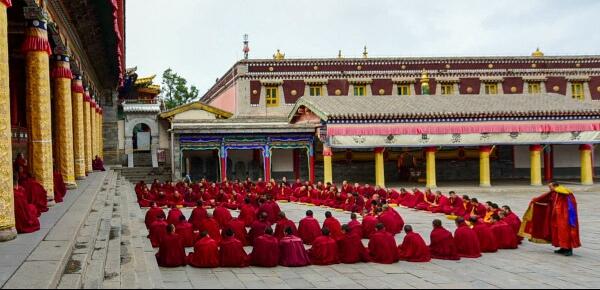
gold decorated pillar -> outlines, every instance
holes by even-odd
[[[104,159],[104,152],[103,128],[103,109],[101,108],[99,108],[99,114],[98,112],[99,122],[99,156],[103,161]]]
[[[324,182],[325,184],[329,183],[333,183],[332,159],[333,153],[330,147],[324,145],[323,150],[324,171]]]
[[[593,146],[589,144],[584,144],[580,146],[581,173],[581,183],[584,185],[590,185],[594,184],[593,177]]]
[[[91,131],[91,160],[95,160],[94,159],[97,154],[97,133],[96,110],[96,106],[95,101],[92,97],[90,104],[90,117],[91,127],[90,125]]]
[[[70,60],[68,55],[54,55],[55,65],[51,75],[54,83],[54,102],[56,127],[57,131],[55,135],[57,140],[55,140],[57,152],[54,155],[58,171],[62,174],[64,181],[68,188],[73,189],[77,187],[75,176],[74,165],[73,124],[71,81],[73,77],[70,67]]]
[[[436,151],[437,151],[435,147],[429,147],[425,149],[426,157],[426,187],[431,188],[435,188],[437,187],[436,176]]]
[[[7,14],[7,8],[10,7],[10,0],[0,0],[0,242],[12,240],[16,238],[17,234],[15,227],[14,200],[13,187],[12,154],[12,139],[10,109],[9,78],[8,51]]]
[[[376,185],[381,186],[379,187],[385,188],[385,169],[384,154],[385,148],[375,148],[375,175]]]
[[[88,89],[84,94],[84,99],[85,101],[83,105],[84,118],[84,122],[85,146],[85,163],[86,173],[90,173],[93,171],[92,166],[92,157],[91,128],[91,106],[90,104],[91,100]]]
[[[47,192],[48,205],[54,205],[53,161],[51,98],[49,57],[51,54],[51,49],[48,41],[47,22],[40,20],[28,20],[28,26],[26,30],[25,41],[22,47],[26,60],[26,102],[28,106],[31,149],[31,173],[34,178],[39,181]]]
[[[84,90],[81,76],[74,76],[72,83],[72,112],[73,134],[74,170],[75,178],[80,180],[86,178],[85,149],[84,109]]]
[[[541,186],[542,184],[541,165],[541,154],[542,146],[540,145],[531,145],[529,149],[530,149],[530,166],[531,174],[530,172],[531,181],[531,185],[536,186]]]
[[[490,187],[491,185],[490,170],[490,157],[491,147],[489,146],[482,146],[479,148],[480,170],[480,186],[483,187]]]

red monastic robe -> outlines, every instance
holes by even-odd
[[[181,215],[183,215],[182,211],[180,209],[176,208],[172,208],[169,212],[167,216],[167,223],[170,224],[176,225],[179,224]]]
[[[459,256],[463,258],[477,258],[481,257],[481,253],[480,244],[476,233],[464,223],[456,229],[454,237],[457,250]]]
[[[458,255],[457,250],[454,239],[451,232],[442,227],[434,228],[430,236],[431,245],[429,246],[432,258],[436,259],[447,260],[460,260],[460,257]]]
[[[400,215],[396,212],[395,214],[393,209],[390,208],[381,214],[380,214],[378,218],[379,222],[383,223],[385,227],[386,231],[394,235],[401,233],[404,226],[404,222]]]
[[[182,239],[179,235],[174,233],[166,235],[161,241],[159,250],[156,256],[157,261],[159,266],[164,267],[177,267],[186,265],[186,255]]]
[[[65,195],[66,197],[67,190],[63,177],[61,173],[57,171],[54,171],[53,175],[54,189],[54,198],[56,203],[62,203],[64,200]]]
[[[188,221],[193,225],[195,230],[200,230],[200,226],[203,220],[209,217],[206,209],[201,206],[197,206],[199,207],[194,208],[190,217]]]
[[[363,237],[363,231],[361,223],[357,220],[353,220],[348,223],[348,225],[350,230],[350,234],[356,235],[359,239],[362,239]]]
[[[248,246],[251,244],[248,240],[248,235],[244,222],[241,220],[236,218],[229,222],[229,224],[225,227],[231,229],[234,233],[234,237],[240,241],[244,246]]]
[[[298,235],[298,231],[296,226],[294,222],[286,218],[285,219],[281,219],[277,222],[274,235],[278,240],[282,239],[285,235],[285,229],[289,227],[292,229],[292,235]]]
[[[328,236],[322,236],[317,238],[313,241],[311,249],[309,250],[309,254],[311,261],[313,265],[330,265],[339,263],[338,249],[337,245],[336,240]]]
[[[202,220],[199,228],[199,232],[201,233],[205,231],[207,231],[209,236],[213,239],[218,243],[221,241],[221,234],[220,229],[218,224],[214,218],[207,218],[203,220]]]
[[[269,227],[271,227],[271,224],[267,221],[256,220],[251,226],[250,229],[248,236],[249,241],[251,245],[254,245],[254,241],[259,237],[265,234],[265,230]]]
[[[371,261],[376,263],[385,264],[391,264],[395,263],[399,261],[397,245],[395,240],[393,236],[389,233],[385,231],[377,231],[371,235],[368,247]]]
[[[352,264],[369,261],[369,254],[367,250],[363,244],[362,245],[361,237],[356,234],[349,233],[345,235],[337,241],[339,258],[341,263],[348,264]]]
[[[163,209],[157,207],[153,207],[147,210],[145,217],[145,222],[147,229],[149,229],[153,222],[156,221],[160,217],[166,218],[165,214],[163,210]]]
[[[336,240],[340,238],[344,235],[342,231],[340,222],[334,217],[330,217],[332,218],[326,218],[324,222],[323,223],[323,228],[327,228],[330,232],[330,236],[335,240]]]
[[[303,241],[299,237],[293,236],[285,236],[280,242],[280,265],[288,267],[301,267],[306,266],[311,264],[310,258],[304,246]]]
[[[318,237],[322,235],[321,229],[318,221],[312,217],[306,217],[300,221],[298,229],[298,235],[306,245],[311,245],[314,240]]]
[[[149,238],[153,247],[155,248],[160,246],[162,240],[167,234],[167,228],[168,224],[166,221],[162,220],[157,220],[150,226],[149,233]]]
[[[219,258],[218,243],[214,240],[208,236],[199,240],[194,246],[194,252],[189,254],[187,258],[187,262],[190,266],[200,268],[215,268],[219,267],[220,263]]]
[[[250,255],[251,265],[261,267],[277,267],[279,264],[280,254],[279,243],[279,239],[271,235],[264,235],[257,238],[254,245],[252,253]]]
[[[399,246],[398,251],[400,260],[404,261],[413,262],[430,262],[431,258],[430,250],[423,239],[418,233],[410,232],[404,238],[403,243]]]
[[[219,254],[221,267],[233,267],[240,268],[249,266],[249,258],[245,251],[241,242],[233,237],[224,237],[220,244],[220,249]]]
[[[480,249],[482,253],[495,253],[498,249],[498,245],[494,234],[488,225],[484,223],[477,223],[473,228],[473,232],[474,230],[477,235],[480,245]]]
[[[176,225],[176,232],[182,239],[183,243],[185,247],[193,247],[197,239],[197,235],[194,232],[192,224],[186,221],[183,221]]]
[[[238,218],[244,221],[245,224],[248,228],[255,221],[257,213],[256,209],[251,205],[250,204],[246,204],[241,207],[240,212]]]
[[[32,178],[28,178],[25,182],[22,183],[23,187],[24,187],[27,194],[28,200],[29,203],[35,205],[39,213],[43,213],[49,211],[47,204],[48,201],[47,196],[47,192],[39,182]]]
[[[32,233],[38,231],[40,228],[40,223],[38,218],[39,214],[35,206],[28,203],[24,188],[17,185],[14,189],[14,199],[15,221],[15,226],[18,233]]]
[[[363,238],[368,239],[372,234],[376,232],[376,227],[379,222],[377,218],[377,217],[370,215],[365,215],[367,216],[363,217],[362,226]]]
[[[499,249],[518,249],[519,241],[514,233],[513,229],[507,223],[503,221],[499,221],[490,226],[496,241]]]
[[[221,228],[222,228],[226,227],[233,218],[232,217],[230,211],[226,208],[222,206],[218,206],[214,209],[213,216],[215,220],[216,220],[220,227]]]

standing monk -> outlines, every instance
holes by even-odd
[[[532,200],[528,209],[523,219],[523,224],[520,231],[521,236],[529,239],[534,242],[545,243],[552,243],[553,246],[560,248],[555,253],[569,256],[573,256],[573,249],[581,247],[576,199],[572,191],[554,182],[549,184],[549,192]]]

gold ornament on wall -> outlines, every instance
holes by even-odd
[[[291,93],[292,96],[296,96],[298,94],[296,90],[292,90]]]
[[[576,65],[574,65],[578,68],[582,67],[581,66],[581,64],[580,63],[576,63]]]
[[[517,91],[517,87],[513,86],[513,88],[512,86],[510,90],[512,93],[516,93]]]
[[[561,88],[557,85],[555,85],[554,87],[553,85],[553,90],[554,92],[558,92],[560,89]]]
[[[313,69],[314,70],[316,71],[319,70],[319,66],[314,66]]]
[[[531,66],[532,68],[536,68],[537,66],[537,64],[536,63],[532,63]]]
[[[385,90],[383,89],[381,89],[377,92],[379,92],[379,95],[385,95]]]
[[[258,94],[258,91],[257,90],[253,90],[252,93],[254,95]]]
[[[494,65],[490,63],[489,65],[488,63],[488,68],[490,69],[494,68]]]
[[[473,92],[473,88],[471,87],[467,87],[466,91],[468,92],[466,93],[472,93]]]
[[[596,89],[599,93],[600,91],[600,87],[599,85]]]
[[[342,92],[341,91],[340,89],[336,89],[335,91],[335,95],[338,96],[340,96]]]
[[[446,64],[445,67],[446,69],[450,69],[451,67],[451,65],[450,64]]]
[[[357,70],[362,70],[362,66],[360,65],[358,65],[357,68]]]
[[[403,69],[406,69],[406,65],[403,65],[402,64],[401,69],[405,70]]]
[[[274,71],[274,66],[273,68],[272,66],[267,69],[272,72]]]

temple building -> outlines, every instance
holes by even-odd
[[[113,125],[117,110],[113,104],[117,97],[117,89],[123,82],[125,59],[124,0],[100,1],[84,0],[78,1],[48,0],[0,0],[0,241],[12,239],[16,237],[13,198],[13,176],[30,176],[39,182],[47,192],[48,205],[54,205],[54,193],[53,172],[58,171],[69,188],[75,188],[78,180],[85,179],[93,170],[92,163],[95,158],[104,158],[104,139],[113,139],[112,132],[106,130],[105,124]],[[13,159],[21,155],[20,166],[13,167]],[[12,172],[18,169],[24,172]]]
[[[282,176],[338,182],[345,180],[375,183],[379,185],[413,183],[434,187],[446,181],[470,181],[488,187],[500,180],[526,180],[534,186],[555,179],[576,179],[585,184],[593,183],[595,164],[600,164],[596,156],[600,111],[600,56],[546,56],[538,49],[529,56],[370,58],[366,50],[362,58],[345,58],[341,55],[328,59],[287,59],[280,50],[270,59],[245,59],[235,63],[197,103],[160,115],[161,119],[169,122],[173,176],[176,180],[190,174],[191,178],[231,178],[260,177],[268,179]]]

